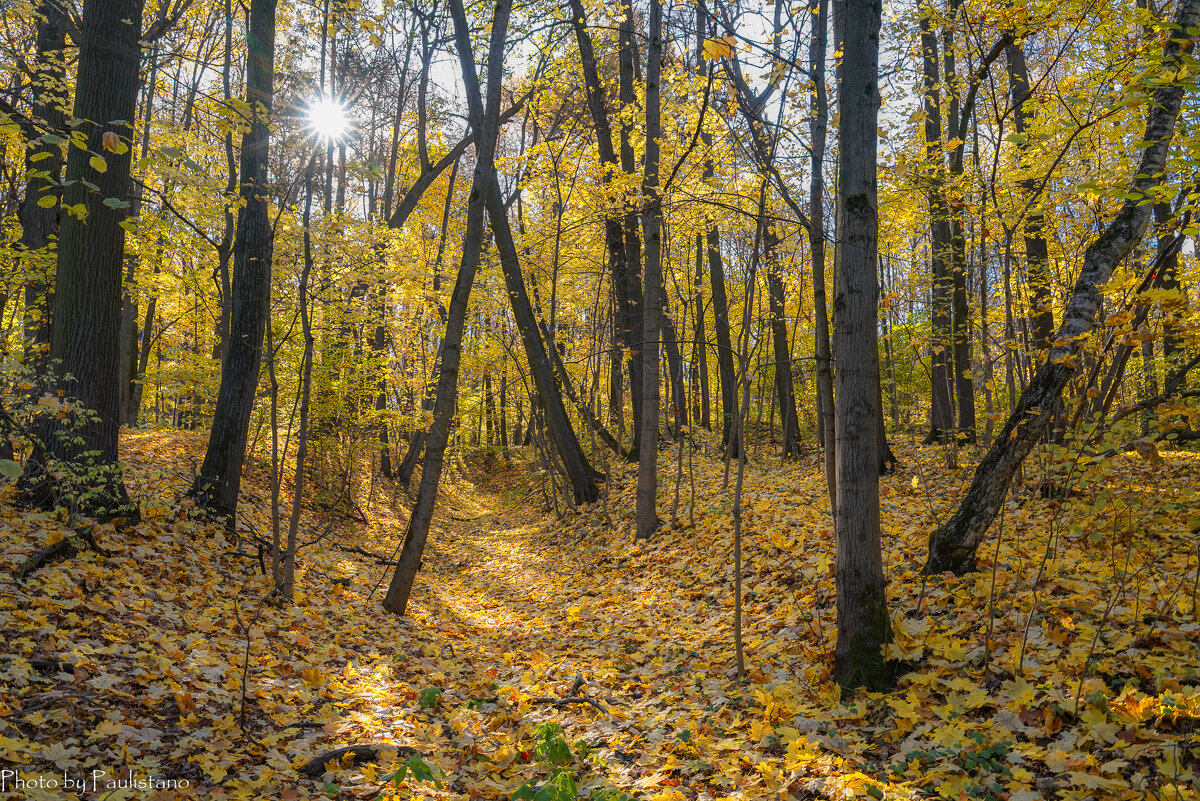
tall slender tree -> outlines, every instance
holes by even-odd
[[[645,92],[646,114],[646,148],[643,193],[645,197],[643,220],[645,247],[643,270],[644,295],[643,314],[643,375],[641,417],[639,421],[641,446],[637,484],[636,535],[639,540],[652,536],[658,525],[656,506],[657,487],[658,423],[660,386],[659,373],[659,341],[662,300],[662,203],[659,191],[659,174],[661,123],[661,82],[663,48],[662,0],[650,0],[648,23],[648,51]]]
[[[835,346],[839,357],[836,397],[837,505],[836,536],[837,642],[833,675],[844,690],[863,686],[876,691],[891,684],[891,670],[882,650],[891,638],[880,542],[877,440],[879,404],[877,323],[878,297],[877,123],[880,100],[878,65],[882,0],[849,0],[845,3],[844,58],[839,84],[840,123],[839,191],[838,202],[841,235],[835,293]]]
[[[251,0],[247,36],[246,100],[250,125],[242,137],[240,161],[240,196],[245,205],[239,210],[230,301],[230,340],[224,349],[220,384],[205,459],[189,493],[198,504],[233,524],[249,430],[258,384],[264,334],[269,315],[273,237],[268,205],[268,163],[273,93],[276,0]]]

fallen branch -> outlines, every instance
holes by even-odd
[[[395,566],[398,562],[389,560],[379,555],[361,548],[331,543],[331,547],[345,552],[358,554],[372,559],[377,564]]]
[[[77,530],[75,537],[66,537],[58,542],[35,551],[15,572],[15,579],[18,583],[22,583],[28,575],[52,561],[72,558],[84,547],[102,556],[110,556],[110,554],[96,543],[90,528]]]
[[[547,704],[558,707],[584,703],[591,705],[601,712],[610,715],[610,710],[601,705],[598,701],[603,701],[612,706],[618,705],[618,700],[611,697],[597,698],[579,692],[586,682],[578,671],[573,685],[566,697],[558,698],[548,696],[534,697],[527,699],[529,703],[536,703]]]
[[[387,744],[358,744],[335,749],[319,755],[297,770],[301,775],[313,779],[319,779],[326,771],[327,764],[333,763],[334,769],[351,767],[360,764],[376,761],[383,752],[395,751],[396,756],[408,758],[421,753],[411,746],[398,746]],[[351,755],[347,763],[346,756]]]

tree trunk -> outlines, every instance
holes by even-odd
[[[976,438],[974,390],[971,369],[972,343],[970,329],[967,262],[963,218],[963,202],[958,202],[950,210],[950,267],[952,288],[951,311],[951,329],[953,341],[953,380],[957,418],[955,435],[960,441],[974,443]],[[959,192],[966,192],[963,183],[965,126],[973,111],[973,100],[968,107],[961,109],[957,91],[956,62],[952,28],[948,24],[943,30],[943,55],[945,67],[945,84],[948,88],[949,102],[947,143],[951,145],[949,155],[949,180]],[[961,0],[951,0],[947,12],[952,22],[956,17]]]
[[[878,86],[878,48],[882,5],[880,0],[847,0],[840,86],[839,229],[846,245],[838,249],[835,298],[835,335],[839,364],[837,374],[837,517],[837,554],[836,569],[838,637],[835,654],[834,677],[845,691],[862,686],[875,691],[885,689],[893,680],[882,650],[891,639],[880,543],[877,428],[880,417],[877,340],[878,279],[876,270],[878,227],[876,172],[877,123],[880,98]]]
[[[250,0],[246,94],[251,123],[242,140],[240,163],[240,194],[245,204],[240,210],[235,244],[231,293],[230,340],[224,351],[220,384],[204,463],[189,492],[199,505],[234,523],[249,427],[257,390],[265,325],[269,322],[272,253],[272,222],[268,207],[268,165],[273,87],[276,0]]]
[[[65,37],[61,18],[62,12],[55,0],[46,0],[39,10],[45,19],[39,24],[34,65],[38,77],[33,80],[33,117],[43,130],[30,132],[38,135],[25,156],[26,193],[19,211],[21,257],[25,262],[24,315],[25,365],[40,371],[46,367],[51,339],[55,257],[49,239],[58,229],[60,210],[57,202],[47,207],[40,206],[38,201],[47,197],[57,200],[63,165],[62,150],[58,144],[47,143],[43,137],[47,135],[60,135],[65,126],[65,115],[61,107],[66,99],[58,94],[66,80],[62,59]]]
[[[815,0],[811,5],[813,32],[809,61],[814,83],[813,112],[810,127],[812,146],[811,156],[809,245],[811,250],[815,324],[814,349],[816,373],[818,436],[824,448],[824,461],[831,516],[836,513],[836,428],[833,389],[833,376],[825,277],[824,166],[828,120],[828,105],[825,80],[828,20],[828,0]]]
[[[695,321],[693,351],[693,359],[699,385],[699,391],[695,400],[697,407],[693,418],[699,421],[699,425],[707,430],[711,430],[710,397],[710,388],[707,353],[707,345],[704,325],[705,307],[703,300],[704,268],[704,248],[703,235],[697,232],[695,241],[696,255],[695,292]]]
[[[648,28],[648,53],[645,90],[646,116],[646,147],[643,192],[645,199],[643,218],[645,245],[643,272],[644,283],[643,326],[644,331],[642,405],[639,423],[641,432],[638,476],[636,492],[636,537],[641,540],[651,537],[659,525],[656,510],[657,482],[659,379],[659,330],[662,305],[661,249],[662,207],[659,192],[659,170],[661,125],[660,84],[663,52],[661,0],[650,0]]]
[[[952,271],[952,232],[947,201],[944,192],[944,158],[942,150],[942,120],[941,116],[938,44],[930,17],[933,12],[927,0],[921,0],[919,13],[920,37],[922,47],[924,123],[926,143],[927,194],[930,214],[930,249],[932,274],[931,325],[931,398],[930,427],[925,443],[937,442],[952,434],[954,426],[950,364],[953,346],[952,321],[953,278]]]
[[[117,461],[119,427],[121,298],[127,197],[132,153],[132,125],[139,91],[140,35],[144,0],[90,0],[84,5],[73,118],[85,121],[79,129],[87,134],[87,149],[70,147],[63,194],[50,355],[60,371],[62,390],[96,414],[97,420],[68,417],[40,421],[37,434],[48,454],[73,465],[90,489],[78,511],[102,518],[137,516],[136,508],[130,504]],[[26,474],[33,502],[44,507],[53,503],[50,480],[39,466]],[[120,136],[123,153],[105,147],[105,136]],[[119,202],[109,205],[102,201],[114,198]]]
[[[774,231],[771,221],[766,218],[765,196],[764,201],[760,206],[759,224],[762,229],[763,258],[768,288],[768,302],[773,349],[775,381],[782,425],[782,453],[784,458],[798,457],[798,420],[792,382],[790,345],[787,331],[785,309],[785,288],[777,253],[781,239]]]
[[[493,171],[490,176],[491,187],[486,196],[487,209],[511,306],[533,379],[542,402],[547,429],[570,481],[575,503],[590,503],[599,496],[593,473],[570,422],[555,376],[553,367],[530,303],[497,175]]]
[[[1026,278],[1029,289],[1034,346],[1040,351],[1048,349],[1053,328],[1048,269],[1048,247],[1044,232],[1044,214],[1040,209],[1040,204],[1033,203],[1039,182],[1032,177],[1021,182],[1021,187],[1027,196],[1026,202],[1033,204],[1026,213],[1023,227],[1026,256]],[[1015,42],[1007,47],[1006,56],[1015,127],[1019,138],[1017,145],[1018,153],[1023,155],[1027,149],[1031,112],[1026,106],[1032,95],[1030,81],[1022,45]]]
[[[632,416],[632,438],[631,459],[640,454],[643,389],[645,333],[643,329],[644,319],[644,301],[641,278],[641,249],[637,208],[627,199],[622,220],[622,235],[628,290],[627,296],[631,346],[631,357],[629,365],[629,381]],[[634,36],[634,14],[631,0],[622,0],[622,17],[618,34],[619,54],[618,95],[620,110],[632,109],[635,103],[636,48]],[[629,117],[622,114],[619,138],[621,170],[632,186],[637,172],[636,159],[631,137],[633,129]],[[657,448],[656,438],[650,445]]]
[[[487,196],[493,190],[495,145],[499,126],[499,108],[503,58],[511,0],[498,0],[493,17],[488,60],[487,99],[481,100],[469,30],[462,0],[449,0],[469,110],[472,130],[476,132],[476,168],[469,200],[460,267],[448,309],[433,419],[426,438],[424,466],[417,497],[409,522],[399,560],[383,602],[384,609],[404,616],[429,532],[453,416],[469,297],[479,265],[483,244]]]
[[[1102,298],[1100,287],[1140,241],[1149,223],[1153,206],[1148,201],[1150,191],[1161,183],[1167,153],[1182,102],[1183,86],[1176,84],[1154,90],[1142,141],[1147,143],[1134,174],[1130,194],[1115,219],[1087,249],[1081,273],[1068,302],[1058,333],[1043,363],[1025,389],[997,439],[976,470],[969,490],[950,520],[931,534],[926,572],[967,572],[974,568],[976,550],[1003,502],[1013,475],[1044,432],[1068,380],[1076,373],[1083,343],[1091,329]],[[1164,47],[1164,70],[1170,70],[1179,63],[1181,51],[1192,46],[1200,8],[1200,0],[1181,0],[1176,18],[1178,32]]]

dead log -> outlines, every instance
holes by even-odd
[[[326,766],[333,762],[334,770],[376,761],[383,754],[393,750],[397,758],[410,758],[414,756],[420,756],[420,752],[410,746],[400,746],[389,744],[357,744],[339,748],[320,754],[297,770],[302,776],[313,779],[319,779],[327,770]],[[349,760],[345,762],[347,755],[351,755]]]

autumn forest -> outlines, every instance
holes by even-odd
[[[1200,799],[1200,259],[1200,0],[612,0],[0,0],[0,799],[448,799],[712,801],[739,799]]]

